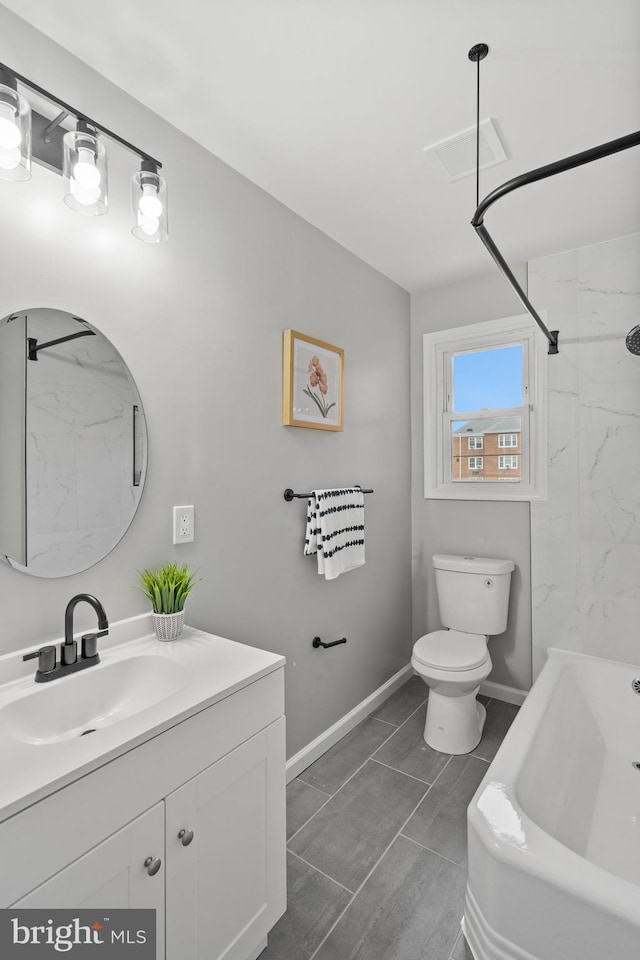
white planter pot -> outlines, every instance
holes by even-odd
[[[158,614],[154,612],[151,613],[154,628],[157,638],[162,641],[169,641],[177,639],[181,634],[184,624],[184,610],[170,614]]]

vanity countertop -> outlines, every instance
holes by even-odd
[[[108,637],[101,639],[99,649],[101,662],[83,671],[45,683],[34,683],[36,661],[22,662],[24,650],[0,657],[0,768],[4,772],[0,781],[0,822],[197,713],[284,666],[285,657],[186,626],[180,638],[170,642],[159,642],[152,631],[150,615],[113,623]],[[127,671],[131,662],[135,660],[134,681],[145,687],[145,660],[149,658],[149,687],[157,681],[152,667],[162,666],[157,676],[163,686],[158,700],[132,713],[131,703],[136,703],[130,691],[119,698],[117,682],[107,709],[96,719],[92,735],[81,735],[81,731],[49,737],[46,713],[50,688],[57,687],[53,702],[73,701],[84,681],[100,686],[104,677],[129,678]],[[19,716],[44,716],[43,735],[15,722],[16,704]],[[99,678],[96,671],[110,671]]]

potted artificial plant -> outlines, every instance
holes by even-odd
[[[177,639],[180,635],[184,624],[184,603],[197,582],[188,564],[168,563],[154,570],[146,569],[138,573],[139,580],[137,587],[152,603],[152,619],[157,638],[164,641]]]

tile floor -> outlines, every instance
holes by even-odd
[[[260,960],[470,960],[471,955],[460,931],[466,880],[466,808],[517,711],[516,706],[482,697],[488,715],[481,742],[471,755],[449,756],[432,751],[422,739],[428,689],[420,678],[412,677],[390,698],[287,786],[288,910],[271,932]]]

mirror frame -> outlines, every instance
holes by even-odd
[[[23,550],[10,549],[5,552],[5,544],[0,541],[0,558],[13,569],[37,577],[49,579],[71,576],[89,569],[110,554],[130,527],[142,498],[148,468],[148,434],[141,396],[130,369],[113,343],[94,325],[74,314],[55,308],[39,307],[12,312],[0,320],[0,331],[8,330],[9,325],[24,319],[24,337],[16,330],[13,344],[8,340],[11,356],[5,356],[5,373],[9,370],[11,377],[5,376],[7,397],[3,398],[0,384],[0,404],[5,403],[4,428],[14,455],[8,454],[4,468],[0,468],[0,484],[6,491],[21,485],[15,497],[6,502],[3,524],[6,542],[10,544],[13,530],[15,542],[21,540]],[[131,452],[131,474],[125,469],[122,476],[132,476],[131,487],[137,489],[130,506],[123,501],[121,514],[111,526],[118,531],[102,543],[96,540],[94,554],[87,544],[85,557],[74,563],[38,570],[29,565],[28,515],[30,498],[35,496],[33,488],[43,490],[56,466],[46,462],[46,449],[62,462],[60,450],[68,436],[77,441],[83,430],[98,426],[107,431],[116,423],[125,422],[129,402],[132,414],[130,432],[96,435],[89,455],[83,450],[85,462],[92,465],[97,454],[103,453],[102,465],[113,462],[113,444],[123,446],[129,443]],[[77,433],[69,417],[90,409],[102,396],[107,403],[119,398],[113,384],[114,371],[126,380],[132,394],[122,398],[123,406],[109,419],[114,407],[107,410],[103,418],[77,426]],[[39,386],[40,396],[29,397],[28,374],[31,365],[48,357],[72,366],[53,371],[59,382]],[[90,511],[93,504],[93,528],[85,519],[82,524],[43,534],[55,549],[64,543],[64,535],[55,540],[55,534],[68,530],[100,530],[94,501],[99,495],[97,488],[86,496],[82,508]],[[22,407],[14,418],[8,403],[15,391],[21,372],[14,373],[15,357],[20,358],[20,350],[24,354],[23,395],[18,402]],[[41,325],[48,320],[47,315],[51,315],[52,336],[32,337],[28,325],[30,316]],[[47,418],[65,422],[56,449],[56,437],[48,438],[44,431]],[[34,482],[29,493],[28,478],[29,446],[37,450],[36,467],[39,481]],[[80,369],[80,383],[65,396],[63,391],[69,371]],[[101,349],[94,360],[89,356],[89,337],[100,337]],[[43,433],[35,442],[31,423],[40,416]],[[60,336],[68,319],[80,325],[79,329]],[[91,475],[85,481],[83,489],[91,492]],[[23,463],[16,463],[22,446],[24,454]],[[111,508],[116,512],[118,487]],[[73,476],[77,474],[77,461],[73,459]],[[101,467],[97,465],[95,476],[99,481]],[[29,399],[35,400],[29,417]],[[60,484],[69,481],[70,469]],[[45,407],[45,399],[58,405]],[[91,372],[90,362],[99,365]],[[15,558],[20,551],[25,560]],[[77,499],[77,486],[73,492]]]

